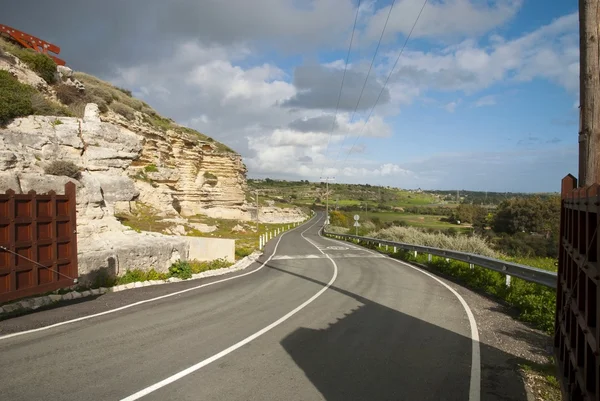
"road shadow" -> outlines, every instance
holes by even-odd
[[[414,400],[449,401],[468,400],[471,372],[472,342],[470,338],[390,308],[338,287],[330,286],[331,290],[352,298],[359,302],[360,306],[323,329],[299,328],[283,339],[280,344],[327,401]],[[481,366],[481,400],[497,401],[502,400],[524,401],[528,399],[518,367],[524,360],[493,347],[480,343]],[[323,282],[267,264],[270,268],[326,286]]]

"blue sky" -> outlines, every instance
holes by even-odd
[[[372,183],[408,188],[507,191],[558,191],[561,177],[577,171],[578,85],[579,64],[577,3],[535,0],[429,0],[387,85],[382,87],[424,0],[396,0],[356,116],[351,118],[392,1],[362,0],[339,111],[335,111],[358,0],[231,0],[227,2],[204,2],[180,0],[170,5],[158,0],[105,1],[101,6],[68,0],[59,0],[51,5],[37,4],[35,0],[22,0],[26,3],[8,10],[5,23],[60,44],[62,55],[73,68],[89,72],[131,89],[160,112],[228,144],[243,155],[250,176],[318,181],[321,175],[335,176],[337,182]],[[81,21],[94,14],[95,29],[81,29]],[[364,122],[381,90],[382,95],[369,120]]]

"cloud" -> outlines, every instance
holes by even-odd
[[[561,142],[562,140],[559,138],[555,137],[553,138],[552,138],[546,141],[546,143],[551,144],[556,144]]]
[[[339,124],[338,124],[333,115],[323,115],[315,117],[309,118],[303,117],[305,118],[296,119],[289,123],[288,127],[296,131],[305,132],[325,132],[329,131],[333,129],[339,128]]]
[[[505,79],[516,83],[529,81],[535,78],[544,78],[563,87],[576,96],[579,87],[578,70],[579,72],[578,13],[573,13],[556,19],[552,22],[514,40],[506,41],[498,35],[489,47],[479,47],[476,41],[469,39],[458,44],[430,52],[409,50],[404,52],[400,59],[399,66],[393,75],[393,81],[400,82],[423,89],[446,91],[462,91],[469,94],[479,91]],[[390,66],[395,60],[398,52],[391,52],[386,55]]]
[[[436,2],[430,2],[426,5],[413,33],[413,37],[429,37],[442,38],[471,36],[483,34],[494,28],[502,25],[513,17],[521,7],[523,0],[493,0],[485,2],[460,0],[447,0]],[[409,32],[423,4],[423,0],[398,0],[392,11],[386,32],[386,36],[390,38],[399,33],[405,35]],[[386,6],[379,9],[367,23],[365,31],[366,36],[372,40],[379,37],[390,6]]]
[[[343,70],[328,68],[321,65],[304,65],[295,68],[293,83],[297,90],[295,95],[281,104],[284,107],[295,107],[311,109],[323,109],[336,110],[343,74]],[[344,85],[339,104],[339,110],[353,111],[357,106],[357,102],[359,98],[358,110],[367,110],[373,106],[384,85],[371,75],[365,86],[366,72],[348,70],[344,79]],[[377,104],[384,104],[390,101],[389,90],[385,88]]]
[[[477,107],[489,106],[497,104],[496,103],[496,97],[493,95],[489,95],[481,97],[474,102],[474,106]]]
[[[305,156],[307,155],[299,157],[296,160],[302,163],[310,163],[312,162],[312,158],[309,156]]]
[[[443,108],[447,111],[451,113],[453,113],[458,105],[460,104],[460,98],[459,100],[450,102],[444,105]]]

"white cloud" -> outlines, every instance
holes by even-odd
[[[405,51],[394,74],[394,80],[423,89],[445,90],[452,91],[460,90],[470,94],[506,79],[516,82],[527,81],[537,77],[547,79],[562,86],[570,92],[576,94],[578,87],[579,52],[577,39],[578,19],[577,12],[557,19],[549,24],[519,38],[506,42],[496,35],[495,39],[489,47],[478,47],[477,43],[471,39],[438,51]],[[396,60],[397,51],[387,55],[389,66]]]
[[[447,111],[453,114],[456,108],[460,103],[460,99],[458,100],[449,102],[442,107]]]
[[[476,107],[491,106],[496,104],[496,97],[493,95],[487,95],[482,97],[481,97],[474,102],[474,106]]]
[[[437,37],[445,39],[467,35],[477,35],[485,33],[494,28],[503,24],[512,18],[520,8],[523,0],[495,0],[486,2],[463,0],[446,0],[437,2],[430,2],[426,5],[413,33],[414,37]],[[423,4],[423,0],[400,0],[394,5],[386,31],[388,37],[397,33],[408,34]],[[372,40],[377,39],[381,33],[382,28],[389,11],[389,5],[378,10],[368,22],[365,31],[367,37]]]

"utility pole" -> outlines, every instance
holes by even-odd
[[[322,178],[321,176],[321,181],[325,181],[326,183],[326,224],[329,224],[328,202],[329,195],[328,184],[330,180],[335,180],[335,177],[328,177]]]
[[[600,182],[600,69],[599,60],[600,54],[598,43],[600,36],[600,20],[599,16],[600,6],[599,0],[579,0],[580,38],[580,121],[579,144],[579,187],[592,185]]]

